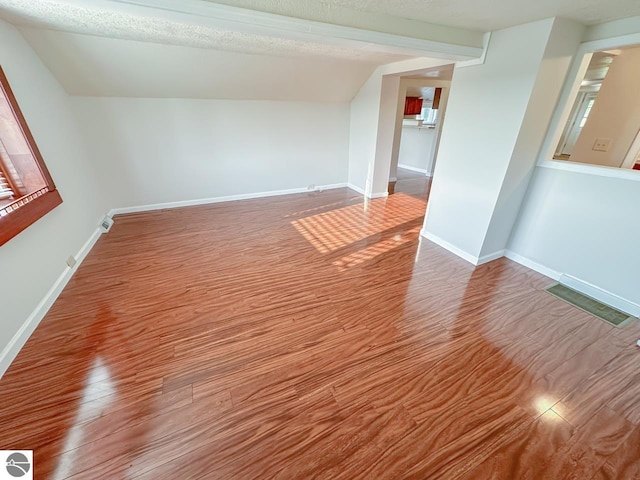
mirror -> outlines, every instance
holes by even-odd
[[[591,58],[561,137],[554,154],[554,159],[602,166],[640,170],[640,87],[640,45],[612,50],[600,51],[589,54]]]

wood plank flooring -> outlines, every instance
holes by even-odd
[[[420,236],[429,181],[401,170],[394,196],[368,201],[347,189],[120,216],[109,234],[103,236],[0,382],[0,449],[34,449],[36,479],[452,479],[640,479],[640,378],[637,322],[618,330],[543,292],[550,280],[504,258],[475,268]]]

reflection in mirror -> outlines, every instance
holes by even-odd
[[[640,170],[640,88],[638,87],[640,78],[640,45],[613,50],[601,51],[593,53],[568,120],[554,155],[554,159],[612,167]]]

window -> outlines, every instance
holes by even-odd
[[[5,243],[63,202],[49,173],[10,87],[2,68],[0,68],[0,245]]]
[[[428,125],[435,125],[437,121],[437,116],[438,110],[430,107],[432,106],[426,105],[422,109],[421,115],[423,120],[423,124]]]
[[[543,155],[548,156],[551,145],[555,145],[552,159],[579,164],[613,168],[625,170],[624,176],[636,169],[637,161],[640,156],[640,91],[637,86],[637,75],[640,70],[640,44],[618,45],[614,48],[601,48],[607,44],[599,41],[586,43],[581,46],[562,100],[557,107],[552,128]],[[598,49],[591,48],[598,44]]]

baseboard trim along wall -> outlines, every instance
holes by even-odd
[[[503,256],[595,299],[636,317],[640,317],[640,305],[623,298],[594,285],[569,275],[565,275],[558,272],[509,250],[503,250],[480,257],[476,257],[422,228],[420,235],[476,266],[495,260]],[[66,267],[52,286],[5,348],[0,353],[0,379],[2,377],[27,341],[94,246],[104,231],[98,227],[75,256],[76,260],[74,267]],[[362,190],[350,184],[337,184],[320,186],[312,190],[304,188],[248,194],[175,202],[112,209],[107,216],[172,208],[227,202],[231,201],[327,190],[347,187],[362,194]],[[371,197],[376,198],[384,197],[389,194],[385,192]]]
[[[369,195],[365,192],[365,190],[353,184],[350,183],[346,186],[369,199],[382,198],[386,197],[390,194],[387,192],[373,193]]]
[[[492,261],[505,256],[505,250],[501,250],[490,254],[479,257],[473,255],[469,253],[433,234],[423,229],[419,233],[424,237],[467,261],[475,266],[478,266]]]
[[[372,199],[380,198],[384,198],[389,196],[389,193],[387,192],[380,192],[378,193],[373,193],[369,196],[367,196],[367,198]]]
[[[427,171],[428,170],[403,164],[398,164],[398,167],[404,169],[418,173],[421,173],[427,175],[425,176],[429,176]]]
[[[420,232],[420,235],[442,247],[465,260],[474,265],[478,265],[478,257],[472,255],[437,236],[427,231],[423,228]]]
[[[43,298],[0,354],[0,379],[11,364],[56,300],[94,246],[104,231],[98,227],[75,256],[76,262],[73,268],[67,266]],[[107,216],[112,217],[119,214],[134,213],[155,210],[233,201],[238,200],[311,192],[317,192],[325,190],[348,187],[347,183],[318,186],[312,190],[303,188],[238,195],[195,200],[119,208],[110,210]]]
[[[505,256],[509,259],[526,267],[550,278],[554,280],[558,281],[561,275],[560,273],[556,271],[531,260],[516,253],[510,250],[505,250]]]
[[[477,261],[476,265],[481,265],[495,260],[501,258],[505,256],[505,250],[499,250],[499,251],[479,257]]]
[[[76,262],[73,268],[67,266],[40,302],[25,321],[20,329],[13,337],[5,348],[0,353],[0,379],[2,377],[11,364],[37,327],[86,257],[102,234],[102,230],[97,228],[75,256]]]
[[[189,200],[127,207],[116,208],[109,211],[108,216],[112,217],[116,215],[135,213],[157,210],[178,208],[192,206],[220,203],[234,201],[269,197],[275,196],[316,192],[333,189],[349,187],[354,188],[346,183],[333,184],[317,186],[313,189],[305,188],[300,188],[262,192],[215,197]]]
[[[635,317],[640,317],[640,305],[630,301],[590,283],[569,275],[562,274],[558,281],[562,284],[579,292],[603,303]]]
[[[509,250],[506,250],[505,255],[508,258],[522,265],[546,276],[558,282],[583,294],[635,317],[640,317],[640,305],[626,299],[590,283],[570,275],[560,273]]]
[[[437,236],[427,232],[423,228],[420,235],[453,253],[476,266],[495,260],[504,256],[513,261],[554,280],[583,294],[635,317],[640,317],[640,305],[626,299],[590,283],[570,275],[563,274],[518,254],[510,250],[503,250],[487,255],[478,258],[466,252]]]
[[[366,196],[366,194],[365,190],[351,183],[348,183],[347,186],[349,189],[353,190],[358,193]]]

